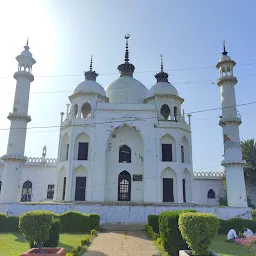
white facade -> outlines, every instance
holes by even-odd
[[[190,116],[185,117],[182,107],[183,100],[179,95],[177,90],[168,80],[168,74],[163,71],[163,64],[161,64],[161,71],[156,75],[157,83],[148,90],[144,85],[133,77],[134,67],[129,61],[128,43],[127,41],[125,58],[125,62],[118,66],[120,77],[104,89],[96,80],[98,74],[92,70],[92,61],[89,71],[85,72],[85,80],[78,85],[69,99],[65,113],[61,113],[59,144],[57,159],[47,159],[45,146],[41,158],[26,158],[24,154],[26,131],[26,125],[30,118],[27,114],[30,82],[34,79],[31,70],[34,61],[28,47],[17,58],[20,67],[14,76],[17,81],[13,112],[8,117],[11,121],[11,128],[23,128],[10,130],[7,152],[0,163],[0,179],[1,183],[0,198],[0,203],[11,203],[22,201],[29,201],[36,202],[50,200],[58,202],[82,201],[103,203],[122,201],[128,201],[139,204],[147,203],[192,204],[216,205],[216,201],[224,189],[223,184],[223,174],[193,174]],[[226,54],[217,65],[220,70],[220,78],[217,83],[221,88],[223,111],[222,123],[228,119],[237,120],[235,109],[227,111],[225,107],[229,103],[235,105],[235,99],[234,88],[228,83],[234,80],[233,73],[233,61],[225,59]],[[230,206],[247,207],[245,203],[238,199],[238,195],[244,188],[239,181],[242,190],[236,193],[236,183],[242,174],[240,154],[239,148],[225,153],[225,162],[233,157],[237,161],[226,164],[228,198]],[[237,122],[229,122],[224,129],[225,134],[239,142],[239,135]],[[229,63],[228,68],[231,73],[227,79],[223,77],[222,67]]]

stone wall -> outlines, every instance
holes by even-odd
[[[189,205],[187,206],[183,205],[149,204],[143,203],[139,204],[135,204],[100,203],[84,203],[82,204],[74,203],[13,203],[11,204],[0,204],[0,212],[5,212],[12,216],[18,216],[24,212],[35,210],[49,210],[56,213],[63,213],[72,210],[81,212],[89,214],[90,213],[95,213],[100,215],[101,219],[101,224],[108,223],[123,223],[130,224],[134,223],[141,224],[145,224],[147,221],[147,216],[150,214],[158,214],[163,211],[170,210],[178,210],[192,208],[196,210],[201,212],[212,213],[216,215],[222,219],[227,219],[239,216],[239,217],[247,219],[251,219],[251,208],[221,207],[214,207],[198,205]]]

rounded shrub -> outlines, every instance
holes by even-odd
[[[159,233],[159,215],[148,215],[148,225],[152,227],[155,233]]]
[[[89,246],[91,242],[91,237],[88,235],[84,235],[81,240],[81,246],[85,246],[83,245]]]
[[[184,212],[196,212],[196,211],[192,209],[187,209],[189,210],[184,210],[168,211],[162,212],[159,216],[159,226],[160,236],[164,249],[171,255],[178,255],[180,250],[184,249],[188,249],[186,242],[182,237],[179,229],[178,224],[179,215]]]
[[[179,220],[178,222],[180,231],[182,236],[186,241],[186,242],[192,250],[192,255],[200,256],[204,256],[211,255],[208,251],[208,249],[213,239],[217,233],[219,228],[219,219],[215,215],[207,213],[190,213],[183,213],[179,216]]]
[[[39,210],[34,210],[36,211],[32,211],[24,213],[20,216],[19,223],[19,228],[20,230],[28,241],[35,241],[39,248],[40,248],[40,252],[42,252],[42,246],[45,242],[49,240],[50,235],[50,231],[52,224],[54,215],[55,214],[49,211]]]
[[[63,214],[60,214],[59,216],[61,224],[61,228],[62,232],[68,232],[66,233],[75,232],[86,232],[86,233],[90,232],[91,228],[89,221],[89,215],[84,214],[79,212],[74,211],[70,211]]]
[[[8,215],[4,213],[0,213],[0,232],[4,232],[5,230],[7,220],[8,216]]]
[[[90,214],[89,217],[89,222],[91,231],[92,229],[96,229],[97,230],[99,228],[100,224],[100,216],[96,214]]]

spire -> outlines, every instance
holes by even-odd
[[[227,55],[228,52],[226,52],[225,43],[225,39],[223,42],[223,50],[222,54],[225,55]]]
[[[129,51],[128,40],[130,37],[130,35],[128,34],[125,35],[126,42],[126,46],[124,63],[118,66],[118,69],[120,73],[120,77],[124,76],[128,76],[133,77],[133,73],[135,69],[134,65],[130,63],[129,62]]]
[[[26,42],[26,46],[24,46],[25,51],[26,50],[29,50],[30,49],[28,45],[29,41],[29,37],[28,37]]]
[[[85,79],[88,80],[96,81],[96,77],[99,75],[94,71],[92,71],[92,57],[93,57],[91,54],[90,66],[90,70],[85,72],[84,71]]]
[[[155,77],[157,80],[157,82],[168,82],[169,84],[168,79],[168,73],[165,73],[163,70],[163,54],[160,54],[161,60],[161,71],[155,75]]]

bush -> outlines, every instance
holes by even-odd
[[[159,234],[155,233],[152,227],[153,226],[147,225],[145,225],[145,228],[146,232],[151,239],[156,240],[159,238]]]
[[[202,256],[211,255],[208,251],[209,246],[216,235],[218,231],[219,227],[219,219],[215,215],[207,213],[190,213],[183,213],[179,216],[179,220],[178,222],[180,231],[182,236],[186,241],[189,246],[192,250],[192,255]]]
[[[159,233],[159,215],[148,215],[148,225],[152,227],[155,233]]]
[[[42,247],[43,243],[49,240],[50,234],[50,230],[52,225],[53,219],[54,214],[52,212],[48,211],[38,210],[34,210],[36,211],[32,211],[24,213],[20,216],[19,222],[19,226],[20,230],[28,241],[36,241],[37,244],[40,249],[40,252],[42,252]]]
[[[5,231],[6,222],[7,222],[8,215],[4,213],[0,213],[0,230],[1,232]]]
[[[96,229],[96,231],[99,227],[100,223],[100,216],[96,214],[90,214],[89,217],[89,222],[91,231],[92,229]]]
[[[97,236],[97,230],[93,229],[92,229],[90,233],[92,237],[93,236]]]
[[[44,247],[57,247],[59,242],[59,238],[61,227],[60,220],[58,218],[54,218],[56,219],[53,219],[52,225],[50,231],[50,235],[49,240],[44,243]]]
[[[184,210],[168,211],[162,212],[159,216],[159,226],[160,236],[164,249],[171,255],[178,255],[180,249],[188,249],[186,242],[182,237],[179,230],[178,223],[178,219],[180,214],[184,212],[196,212],[196,211],[192,209],[187,209],[189,210]]]
[[[249,228],[250,229],[254,231],[256,230],[256,220],[251,220],[239,218],[231,218],[233,219],[226,220],[223,226],[220,228],[219,233],[220,234],[227,235],[230,229],[235,229],[237,233],[242,232],[243,232],[243,227]]]
[[[86,233],[90,232],[91,228],[89,221],[89,215],[84,214],[79,212],[71,211],[70,211],[60,215],[59,216],[61,224],[61,230],[64,232],[88,232]]]
[[[223,229],[226,224],[226,221],[222,219],[219,219],[219,228],[218,233],[220,234],[222,229]]]
[[[256,209],[252,209],[252,219],[256,219]]]
[[[18,231],[19,217],[13,216],[8,216],[8,215],[4,213],[0,213],[0,232],[14,232]]]
[[[81,242],[81,246],[85,246],[83,245],[89,246],[91,242],[91,236],[89,235],[84,235],[82,238]]]

